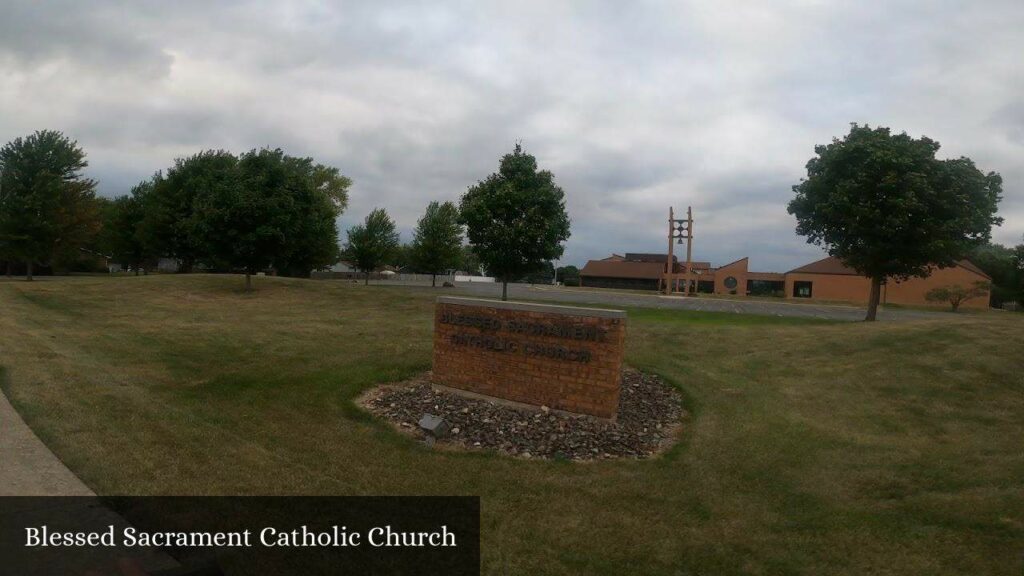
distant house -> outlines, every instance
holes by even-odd
[[[336,263],[329,268],[328,271],[333,272],[344,272],[349,273],[358,271],[353,264],[347,261],[342,260]]]
[[[172,258],[159,258],[157,264],[157,270],[160,272],[171,273],[175,273],[179,271],[181,267],[181,263],[178,259]]]

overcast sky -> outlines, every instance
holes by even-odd
[[[965,155],[1004,177],[1003,226],[993,232],[996,242],[1019,244],[1024,228],[1024,1],[832,2],[436,2],[53,2],[6,0],[0,5],[0,143],[45,127],[63,131],[84,146],[102,195],[118,195],[178,157],[213,147],[239,152],[267,145],[338,167],[354,179],[349,209],[339,222],[343,230],[380,205],[396,218],[405,241],[429,200],[457,200],[466,188],[495,170],[499,158],[520,140],[566,191],[573,231],[562,262],[576,264],[617,251],[664,251],[667,206],[695,208],[695,258],[719,265],[749,255],[753,270],[785,271],[822,254],[797,236],[785,206],[815,145],[844,134],[855,120],[941,141],[940,157]]]

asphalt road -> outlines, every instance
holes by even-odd
[[[834,320],[857,321],[863,320],[867,309],[861,307],[780,301],[727,299],[706,297],[687,297],[624,292],[596,289],[570,289],[552,286],[509,284],[509,298],[513,299],[636,307],[676,309],[777,316],[818,318]],[[474,297],[501,298],[501,285],[493,283],[459,283],[456,288],[445,291],[447,295]],[[904,309],[880,309],[878,313],[878,321],[892,321],[934,319],[947,316],[947,312]]]

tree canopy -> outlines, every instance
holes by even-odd
[[[82,171],[88,166],[85,153],[78,144],[57,131],[43,130],[26,137],[19,137],[0,148],[0,244],[4,257],[25,262],[28,280],[32,279],[34,265],[38,263],[57,264],[78,259],[80,246],[98,231],[99,226],[94,181],[83,176]]]
[[[412,260],[418,270],[432,275],[432,285],[436,285],[436,275],[459,265],[462,259],[462,227],[459,223],[459,211],[454,203],[432,201],[427,207],[416,228],[412,245]]]
[[[43,131],[12,141],[0,149],[0,258],[7,259],[9,274],[12,261],[25,262],[29,280],[35,263],[44,263],[58,269],[82,262],[84,254],[109,256],[137,270],[160,257],[176,258],[185,272],[200,263],[211,269],[241,269],[247,272],[247,287],[252,271],[271,267],[283,274],[302,275],[337,262],[339,252],[336,219],[347,206],[350,181],[336,168],[315,163],[311,158],[290,157],[278,149],[253,150],[238,157],[224,150],[209,150],[177,160],[166,172],[158,172],[132,189],[131,193],[110,200],[95,198],[95,182],[81,175],[87,164],[82,148],[59,132]]]
[[[580,272],[577,266],[571,265],[562,267],[558,267],[556,273],[557,280],[565,286],[580,286]]]
[[[216,161],[208,165],[199,185],[193,189],[193,206],[188,229],[189,245],[206,257],[230,268],[243,270],[246,275],[246,288],[251,290],[251,275],[269,267],[287,267],[306,270],[331,264],[337,259],[337,235],[335,219],[344,203],[343,187],[324,180],[325,169],[308,158],[293,158],[279,150],[261,149],[248,152],[236,159],[223,153],[215,154]]]
[[[237,167],[238,159],[230,152],[223,150],[206,150],[188,157],[177,158],[165,174],[157,173],[152,178],[153,190],[146,211],[144,226],[145,241],[159,256],[177,259],[183,271],[188,271],[207,254],[197,226],[201,226],[195,215],[198,195],[208,199],[215,196],[226,197],[240,185]]]
[[[147,201],[153,188],[153,181],[144,181],[134,187],[129,195],[120,196],[111,201],[105,202],[103,209],[103,225],[99,241],[99,249],[116,261],[133,269],[137,275],[154,257],[147,244],[143,226]]]
[[[376,208],[367,215],[363,224],[355,225],[347,231],[347,242],[344,253],[354,266],[365,273],[365,280],[368,285],[369,273],[385,262],[389,256],[399,245],[399,236],[394,222],[383,208]]]
[[[570,221],[565,209],[564,191],[555,184],[553,174],[546,170],[538,170],[536,158],[526,153],[518,143],[512,152],[501,159],[498,171],[469,189],[461,199],[460,210],[460,222],[466,226],[468,238],[475,253],[488,271],[502,281],[502,298],[507,300],[507,286],[508,282],[543,269],[546,264],[560,257],[564,251],[563,243],[570,236]]]
[[[976,265],[992,278],[991,297],[991,303],[993,307],[999,307],[1005,302],[1013,301],[1024,302],[1024,244],[1011,247],[989,243],[975,249],[969,256],[970,261]]]
[[[872,280],[867,320],[875,319],[881,284],[888,278],[927,277],[934,267],[951,267],[977,246],[989,241],[992,226],[1002,222],[995,214],[1001,191],[1001,177],[994,173],[983,174],[969,158],[936,160],[939,143],[925,137],[914,139],[905,133],[892,134],[889,128],[874,128],[853,124],[848,135],[829,144],[816,146],[816,155],[806,165],[807,177],[793,187],[795,195],[787,210],[797,218],[797,232]]]
[[[460,268],[471,276],[484,275],[487,273],[479,257],[474,251],[472,246],[464,244],[461,248],[460,260],[458,266]]]

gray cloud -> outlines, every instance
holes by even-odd
[[[968,2],[890,2],[880,5],[804,1],[719,3],[521,2],[510,4],[475,3],[151,2],[17,2],[5,4],[0,25],[0,141],[43,128],[62,129],[88,149],[91,175],[100,180],[102,194],[118,194],[178,157],[209,147],[241,151],[269,145],[337,166],[354,179],[350,211],[340,219],[343,228],[362,218],[374,206],[385,206],[396,218],[406,238],[423,208],[431,199],[452,200],[496,168],[498,160],[519,138],[566,190],[573,229],[564,260],[576,264],[611,252],[663,250],[666,207],[695,206],[698,258],[722,264],[748,254],[756,270],[786,270],[820,254],[797,237],[784,207],[815,145],[844,133],[851,121],[879,124],[939,139],[947,156],[970,155],[982,169],[999,171],[1005,179],[1004,223],[995,240],[1015,244],[1024,233],[1024,135],[1022,107],[1024,5],[1018,1]]]

